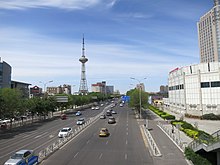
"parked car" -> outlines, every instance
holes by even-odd
[[[79,118],[77,121],[77,125],[81,125],[85,124],[85,119],[83,118]]]
[[[38,164],[38,156],[34,155],[34,154],[33,150],[21,150],[19,151],[18,151],[7,160],[4,164],[5,165],[28,165],[26,164],[31,165]]]
[[[67,127],[63,128],[59,131],[58,136],[60,138],[66,137],[71,135],[70,134],[74,133],[73,132],[71,127]]]
[[[99,106],[96,106],[95,109],[98,110],[100,109]]]
[[[90,108],[93,110],[95,110],[95,107],[93,106]]]

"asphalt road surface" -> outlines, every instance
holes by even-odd
[[[118,114],[115,114],[116,120],[116,124],[108,124],[106,119],[101,119],[86,129],[73,139],[41,163],[41,164],[46,165],[103,165],[154,165],[153,160],[148,150],[143,141],[142,135],[140,131],[139,125],[134,117],[133,112],[126,107],[116,107],[114,108]],[[110,136],[108,137],[99,137],[99,130],[103,127],[109,128]]]
[[[72,127],[73,129],[77,128],[76,122],[78,118],[83,117],[87,120],[91,117],[95,116],[102,111],[104,107],[100,107],[100,110],[96,110],[86,109],[82,111],[82,116],[75,116],[75,114],[70,114],[67,116],[67,120],[62,120],[59,118],[42,122],[38,122],[28,126],[25,126],[8,131],[0,133],[0,164],[4,164],[4,162],[8,160],[11,155],[17,151],[23,149],[27,149],[34,150],[37,155],[42,149],[43,149],[58,139],[58,131],[64,127]]]

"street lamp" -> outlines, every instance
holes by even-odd
[[[141,80],[131,77],[129,78],[135,80],[139,82],[139,98],[140,110],[139,109],[140,113],[139,119],[140,118],[141,120],[141,102],[142,104],[141,99],[141,85],[140,87],[141,83]],[[141,79],[144,80],[148,78],[143,78],[145,79]]]
[[[39,81],[40,84],[41,82],[44,86],[44,94],[46,91],[46,85],[49,83],[53,82],[53,80],[49,80],[51,81],[45,82]]]

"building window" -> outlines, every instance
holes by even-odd
[[[210,87],[210,83],[208,82],[201,82],[201,88],[206,88]]]
[[[211,87],[220,87],[220,81],[214,81],[216,82],[211,82]]]

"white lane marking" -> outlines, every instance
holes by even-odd
[[[55,135],[50,135],[49,138],[53,138],[54,136]]]
[[[127,130],[128,132],[128,127],[126,128]]]
[[[75,159],[79,153],[78,151],[74,156]]]
[[[108,140],[106,143],[107,146],[108,142]]]
[[[47,132],[44,133],[33,138],[35,139],[40,137],[43,136],[43,135],[49,133]]]
[[[127,134],[128,136],[128,131]]]
[[[87,142],[87,145],[90,141],[89,139]]]
[[[125,154],[125,160],[127,160],[127,154]]]
[[[127,146],[128,142],[126,139],[126,144]]]
[[[101,153],[99,157],[99,159],[101,159],[103,154]]]

